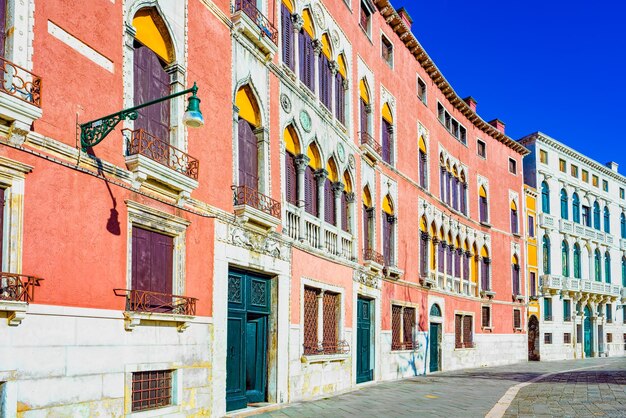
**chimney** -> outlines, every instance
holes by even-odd
[[[612,161],[605,164],[609,169],[616,173],[618,172],[618,163]]]
[[[477,101],[471,96],[469,96],[463,99],[473,112],[476,113],[477,109]]]
[[[412,18],[410,16],[407,11],[404,7],[399,8],[397,11],[402,20],[405,24],[410,31],[413,22]]]
[[[490,126],[491,125],[499,131],[503,133],[505,133],[505,123],[498,119],[495,119],[489,122]]]

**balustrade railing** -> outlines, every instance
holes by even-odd
[[[128,135],[127,144],[127,155],[142,155],[154,161],[172,169],[194,180],[198,179],[199,164],[198,160],[173,146],[141,129],[134,130],[124,129],[123,131]]]
[[[278,41],[278,31],[273,24],[256,6],[256,2],[252,0],[235,0],[235,12],[241,11],[247,15],[261,30],[262,34],[272,40],[276,45]]]
[[[329,230],[325,230],[325,244],[327,252],[334,255],[339,255],[338,238],[337,234],[333,231]]]
[[[126,297],[126,310],[133,312],[158,313],[186,315],[195,316],[197,298],[155,292],[131,289],[114,289],[115,296]]]
[[[0,272],[0,300],[20,302],[33,302],[35,295],[35,287],[40,287],[40,282],[44,280],[44,279],[32,276],[18,274],[6,272]]]
[[[309,244],[315,248],[319,248],[321,243],[320,238],[321,240],[320,233],[320,225],[316,223],[309,219],[305,219],[305,226],[306,238]]]
[[[360,139],[362,145],[366,145],[372,148],[374,152],[380,156],[382,155],[382,147],[368,132],[362,131],[363,132],[359,132]]]
[[[261,193],[257,190],[244,185],[241,186],[232,186],[233,194],[234,206],[245,205],[252,207],[278,219],[281,219],[281,203]]]
[[[352,239],[351,239],[347,237],[341,237],[341,241],[342,247],[341,245],[342,252],[342,256],[347,259],[349,260],[353,258],[352,255]]]
[[[31,104],[37,107],[41,107],[41,99],[42,79],[24,68],[17,65],[9,61],[4,58],[0,57],[0,61],[2,65],[1,69],[2,73],[1,78],[0,90],[19,99]]]
[[[287,218],[286,227],[286,232],[289,237],[295,240],[299,239],[300,231],[300,216],[288,208],[286,214]]]

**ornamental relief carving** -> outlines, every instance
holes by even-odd
[[[275,234],[269,235],[260,234],[243,228],[237,225],[228,225],[228,233],[225,240],[226,243],[252,251],[263,254],[286,261],[290,261],[290,254],[289,247],[281,242],[279,238]]]
[[[315,20],[316,23],[321,30],[326,30],[327,28],[324,12],[321,5],[319,3],[315,3],[313,6],[313,16]]]
[[[380,289],[380,283],[381,281],[379,276],[366,273],[362,271],[354,271],[354,281],[356,282],[375,289]]]

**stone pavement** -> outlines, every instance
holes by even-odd
[[[626,416],[626,358],[604,358],[554,362],[522,363],[508,366],[474,369],[433,374],[399,381],[360,385],[357,390],[341,395],[308,402],[297,403],[274,411],[262,413],[256,417],[304,418],[309,417],[357,418],[373,417],[484,417],[510,388],[520,383],[524,383],[548,373],[555,373],[520,389],[507,410],[505,417],[542,416],[605,416],[609,417]],[[585,368],[586,369],[559,373],[567,370]]]

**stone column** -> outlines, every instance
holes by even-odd
[[[328,175],[328,171],[324,169],[320,169],[315,172],[316,185],[317,185],[318,218],[321,220],[320,237],[319,248],[322,249],[326,248],[325,237],[325,199],[325,195],[324,191],[325,181]]]
[[[299,80],[300,74],[300,61],[299,38],[298,34],[302,29],[304,24],[304,20],[301,15],[296,14],[292,14],[291,18],[292,18],[294,34],[294,72]]]
[[[598,317],[596,312],[596,308],[594,305],[593,309],[594,313],[592,317],[591,316],[592,333],[593,337],[592,339],[593,343],[592,348],[592,357],[598,357],[599,355],[598,332]]]
[[[331,114],[335,115],[334,106],[337,100],[335,96],[336,86],[336,75],[339,70],[339,64],[334,60],[329,62],[329,67],[331,71],[332,76],[330,82],[330,87],[331,91],[330,98],[331,98],[330,103],[330,109]]]
[[[299,240],[302,242],[306,240],[306,236],[304,216],[305,196],[305,171],[310,161],[309,157],[303,154],[299,154],[295,159],[295,162],[297,174],[297,201],[299,221]]]
[[[351,192],[346,194],[348,223],[348,231],[352,236],[352,241],[350,259],[355,260],[359,257],[356,256],[358,247],[358,229],[355,224],[355,215],[354,217],[355,209],[355,193]]]
[[[343,183],[339,182],[334,182],[332,185],[332,190],[334,195],[335,203],[335,217],[336,225],[340,231],[342,228],[342,221],[341,223],[343,210],[341,206],[341,195],[345,187]]]
[[[322,44],[320,40],[314,38],[313,42],[314,56],[315,57],[314,61],[314,71],[315,77],[314,83],[315,89],[314,93],[316,94],[318,98],[321,97],[320,90],[320,73],[319,62],[320,56],[322,52]]]
[[[317,330],[318,348],[323,349],[324,348],[322,344],[323,340],[323,298],[325,291],[321,290],[317,296],[318,302],[318,311]]]

